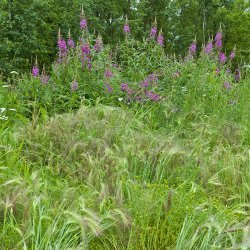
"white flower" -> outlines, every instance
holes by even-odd
[[[8,117],[4,116],[0,116],[0,120],[8,120]]]
[[[123,99],[121,96],[119,99],[118,97],[118,101],[120,101],[120,103]]]
[[[7,108],[0,108],[0,114],[3,113],[6,109]]]

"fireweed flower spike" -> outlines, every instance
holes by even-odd
[[[75,48],[75,44],[72,38],[71,37],[70,31],[69,29],[68,37],[68,41],[67,42],[69,47],[73,49]]]
[[[41,73],[40,80],[42,84],[47,84],[50,78],[49,75],[46,74],[45,68],[43,65],[42,75]]]
[[[82,8],[80,18],[80,29],[83,30],[88,30],[87,21],[84,14],[83,7]]]
[[[149,34],[150,39],[152,39],[156,38],[157,32],[157,22],[155,17],[155,20],[151,28],[150,35]]]
[[[67,52],[68,52],[66,41],[61,37],[60,29],[59,28],[58,37],[58,44],[57,42],[58,46],[59,54],[59,59],[63,59],[62,58],[67,56]]]
[[[162,48],[164,45],[164,37],[162,31],[162,29],[161,29],[158,35],[157,40],[158,46],[159,44]]]
[[[221,49],[222,47],[222,33],[221,26],[215,37],[215,46],[217,49]]]
[[[230,83],[228,82],[224,82],[223,87],[228,90],[230,90],[232,87]]]
[[[235,58],[236,50],[236,49],[235,46],[229,57],[231,61],[232,60]]]
[[[210,53],[213,49],[213,42],[211,41],[209,41],[206,45],[204,49],[204,53],[208,55],[209,53],[210,55]]]
[[[128,23],[128,19],[126,15],[126,20],[123,30],[126,35],[130,34],[130,27]]]
[[[32,73],[33,77],[38,77],[39,75],[39,70],[38,66],[37,55],[36,57],[35,64],[32,69]]]
[[[219,57],[219,61],[221,64],[225,63],[227,59],[225,54],[222,52],[220,52]]]
[[[108,79],[113,77],[113,74],[110,70],[106,70],[104,74],[107,79],[108,77]]]
[[[98,52],[102,51],[103,45],[102,39],[100,35],[99,34],[95,42],[94,46],[94,50],[97,52]]]
[[[76,91],[78,88],[78,83],[75,78],[74,80],[71,84],[71,91]]]
[[[189,47],[189,52],[191,55],[195,55],[196,53],[197,46],[196,43],[196,37],[195,39],[191,44]]]

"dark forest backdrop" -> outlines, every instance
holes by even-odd
[[[102,34],[104,42],[114,46],[124,37],[122,30],[126,14],[129,19],[133,37],[141,40],[144,36],[148,36],[149,30],[156,16],[158,27],[162,27],[166,40],[165,49],[167,53],[184,54],[189,44],[196,36],[199,47],[208,40],[211,35],[216,33],[221,25],[224,36],[223,40],[226,51],[231,51],[236,43],[237,45],[237,64],[244,60],[249,62],[250,24],[250,5],[249,1],[243,0],[179,0],[175,1],[167,0],[70,0],[1,0],[0,11],[0,74],[7,74],[13,70],[20,72],[24,72],[30,70],[31,65],[34,61],[35,56],[38,55],[39,63],[45,63],[48,67],[54,59],[57,52],[56,46],[57,38],[57,33],[59,26],[64,37],[66,37],[70,27],[72,36],[76,39],[79,33],[79,16],[82,5],[91,31]]]

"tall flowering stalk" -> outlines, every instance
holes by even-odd
[[[94,50],[97,52],[98,52],[102,51],[103,47],[103,44],[102,39],[100,35],[98,35],[95,42],[94,46]]]
[[[124,25],[123,30],[126,36],[130,34],[131,30],[130,32],[130,26],[129,25],[127,15],[126,17],[126,21]]]
[[[219,61],[222,65],[223,64],[225,63],[227,59],[225,54],[222,52],[220,52],[219,57]]]
[[[220,50],[222,47],[222,33],[221,26],[215,37],[215,47]]]
[[[204,53],[208,55],[209,54],[210,54],[213,49],[213,42],[211,41],[209,41],[206,45],[204,49]]]
[[[68,35],[68,39],[67,43],[69,48],[74,49],[75,48],[75,44],[72,38],[71,39],[70,29]]]
[[[92,67],[91,62],[91,52],[90,47],[88,42],[86,43],[81,46],[82,54],[82,59],[81,57],[83,68],[85,64],[85,62],[87,62],[87,67],[89,71]]]
[[[59,53],[59,62],[61,62],[67,55],[68,51],[66,42],[61,36],[60,30],[59,28],[58,35],[58,42],[57,42]]]
[[[149,39],[155,39],[157,34],[157,22],[155,17],[155,20],[151,28],[149,37],[151,38]]]
[[[235,46],[232,52],[231,52],[229,57],[231,61],[232,60],[235,58],[236,53],[236,49]]]
[[[197,46],[196,41],[196,37],[195,39],[191,44],[189,47],[189,54],[193,56],[194,55],[196,54]]]
[[[36,58],[35,63],[32,69],[32,76],[34,77],[38,77],[39,75],[39,70],[38,66],[37,55]]]
[[[48,83],[50,78],[48,74],[47,76],[45,69],[45,66],[43,66],[42,75],[41,73],[40,80],[42,84],[47,84]]]
[[[82,8],[80,18],[80,29],[82,30],[86,30],[87,32],[88,28],[87,21],[84,14],[83,7]]]
[[[71,88],[72,93],[73,92],[77,90],[78,88],[78,83],[75,78],[74,80],[71,84],[70,86]]]
[[[157,40],[158,46],[159,44],[162,48],[164,45],[164,37],[162,31],[162,29],[161,29],[158,35]]]

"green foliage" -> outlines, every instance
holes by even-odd
[[[196,36],[200,48],[209,38],[217,32],[222,23],[223,34],[226,34],[225,45],[227,51],[231,51],[236,43],[238,63],[243,59],[249,61],[249,34],[248,29],[250,20],[249,17],[249,3],[243,0],[233,1],[161,1],[163,0],[155,1],[148,0],[138,1],[118,0],[106,1],[88,0],[84,2],[83,8],[92,31],[98,32],[102,35],[104,42],[113,46],[123,40],[122,27],[125,19],[125,15],[128,15],[133,33],[136,39],[142,39],[143,36],[148,36],[150,28],[156,16],[159,30],[162,27],[166,40],[166,51],[169,53],[183,54],[190,43]],[[12,70],[17,70],[20,72],[28,72],[30,69],[36,55],[39,55],[39,62],[48,65],[55,60],[56,53],[55,47],[57,39],[57,31],[60,27],[65,37],[70,28],[72,35],[75,39],[79,28],[79,18],[82,1],[78,0],[70,1],[49,1],[45,0],[20,2],[15,0],[3,1],[0,7],[0,37],[1,41],[0,50],[0,73],[5,75],[9,74]]]

